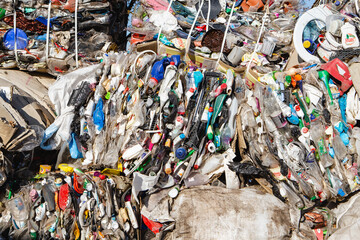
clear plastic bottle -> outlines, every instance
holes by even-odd
[[[288,200],[290,204],[295,206],[300,209],[304,207],[305,207],[303,202],[301,198],[285,183],[284,182],[280,182],[280,187],[281,185],[280,191],[281,195],[285,196]]]
[[[282,111],[277,101],[274,96],[271,92],[271,89],[267,89],[269,90],[265,91],[264,100],[264,111],[266,116],[270,116],[274,123],[278,129],[281,128],[285,127],[287,124],[287,122],[283,115]]]
[[[328,153],[327,147],[325,143],[325,138],[324,136],[325,132],[325,128],[322,122],[318,120],[317,121],[313,123],[311,127],[310,132],[311,137],[315,143],[317,149],[319,153],[321,162],[324,168],[330,167],[334,163]]]
[[[342,161],[345,157],[347,153],[347,148],[344,144],[339,134],[336,132],[334,137],[333,140],[333,146],[335,153],[335,154],[338,159],[338,160]]]
[[[344,197],[346,194],[343,183],[335,174],[331,172],[329,168],[327,168],[327,173],[332,189],[332,191],[334,195],[338,195],[342,197]]]
[[[228,125],[221,131],[221,143],[222,147],[226,150],[230,148],[231,146],[231,130]]]

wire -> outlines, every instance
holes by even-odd
[[[53,1],[49,1],[48,10],[47,26],[46,39],[46,63],[48,63],[49,51],[49,43],[50,27],[50,23],[51,7],[51,2]]]
[[[78,6],[78,0],[75,0],[75,52],[76,68],[80,67],[79,66],[78,57],[78,18],[77,14]]]
[[[222,40],[221,50],[217,61],[215,66],[215,70],[217,68],[220,61],[221,57],[222,56],[225,45],[227,34],[230,24],[231,20],[234,10],[236,1],[234,1],[232,7],[229,18],[227,23],[226,28],[224,35],[223,42]]]
[[[246,72],[247,74],[249,70],[255,54],[256,54],[257,49],[261,39],[261,37],[265,27],[265,23],[267,16],[269,12],[268,3],[268,1],[267,0],[266,6],[266,10],[265,14],[262,19],[262,24],[258,37],[258,39],[253,52],[251,56],[250,60],[247,66]]]
[[[164,21],[160,28],[157,39],[157,44],[158,44],[160,37],[163,27],[163,26],[165,23],[165,21]],[[167,12],[169,12],[172,4],[173,2],[173,0],[170,0],[169,6],[168,7],[166,11]]]
[[[200,5],[199,10],[198,10],[193,22],[190,30],[186,41],[185,56],[186,57],[188,53],[190,46],[191,38],[191,34],[195,26],[195,25],[200,13],[203,6],[204,0],[202,0]]]
[[[16,24],[17,26],[16,16],[17,18],[16,9],[16,0],[14,0],[14,44],[15,42],[14,46],[15,56],[16,62],[18,65],[18,56],[17,51],[18,53],[17,44],[17,31]]]
[[[208,0],[208,10],[206,22],[206,33],[209,29],[208,30],[209,27],[209,21],[211,9],[211,0]]]

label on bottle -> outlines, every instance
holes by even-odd
[[[318,148],[319,152],[319,153],[321,156],[327,153],[327,150],[323,139],[321,138],[318,142],[319,150]]]
[[[273,168],[270,169],[270,170],[274,176],[274,178],[281,181],[282,180],[286,180],[286,178],[281,174],[280,169],[281,171],[280,166],[277,167]]]
[[[278,111],[280,112],[277,112],[271,115],[271,117],[274,123],[277,128],[282,128],[286,126],[287,124],[287,122],[285,118],[282,113],[282,112]]]
[[[349,46],[355,43],[356,39],[355,35],[354,35],[350,33],[346,34],[345,40],[345,44]]]

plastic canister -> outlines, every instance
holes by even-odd
[[[168,59],[164,58],[166,59],[163,59],[154,63],[154,64],[151,71],[151,82],[149,83],[149,87],[153,87],[160,81],[164,78],[165,68],[169,63]],[[155,84],[152,86],[150,86],[150,83]]]
[[[228,60],[235,66],[237,66],[240,62],[242,58],[245,53],[244,49],[238,46],[235,46],[231,51],[227,57]]]
[[[357,36],[355,26],[354,26],[348,22],[341,27],[342,37],[342,44],[344,48],[344,49],[351,48],[359,47],[359,40]]]

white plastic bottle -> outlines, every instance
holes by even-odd
[[[342,37],[342,44],[344,49],[350,48],[354,48],[359,47],[359,40],[357,36],[355,26],[354,26],[348,22],[347,22],[341,27]]]

